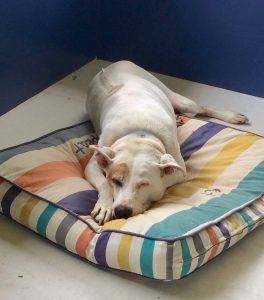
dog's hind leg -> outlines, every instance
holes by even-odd
[[[173,92],[174,91],[169,90],[168,97],[176,113],[190,113],[197,114],[202,116],[211,117],[222,120],[229,123],[236,124],[242,124],[249,123],[249,121],[246,116],[240,113],[230,111],[226,111],[216,110],[208,107],[202,106],[199,105],[192,100]]]
[[[170,101],[176,113],[191,113],[198,114],[204,116],[216,118],[224,121],[229,123],[238,124],[243,124],[249,122],[246,116],[242,114],[230,111],[221,111],[198,105],[194,101],[176,93],[171,90],[156,77],[147,71],[133,63],[126,61],[121,61],[109,66],[123,70],[128,70],[132,73],[143,78],[148,80],[157,86],[163,91]]]

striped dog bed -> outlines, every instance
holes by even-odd
[[[97,192],[83,177],[84,168],[92,154],[88,146],[97,143],[97,138],[89,121],[51,133],[36,140],[0,151],[0,212],[68,250],[94,263],[104,267],[126,271],[152,278],[163,280],[181,279],[230,247],[263,222],[264,208],[264,139],[251,133],[243,132],[217,124],[181,116],[182,125],[178,129],[178,138],[180,142],[182,154],[186,163],[188,175],[187,181],[170,188],[161,200],[145,213],[126,219],[113,220],[99,227],[91,218],[83,217],[90,214],[98,198]]]

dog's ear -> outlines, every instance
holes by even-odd
[[[96,152],[95,156],[98,164],[101,168],[105,168],[108,167],[109,164],[111,164],[115,155],[115,152],[109,147],[101,147],[97,145],[90,145],[92,146],[88,147]]]
[[[178,170],[184,171],[183,170],[182,168],[172,156],[173,155],[167,154],[165,154],[160,157],[160,162],[156,164],[161,170],[162,171],[162,175],[168,175],[174,173]]]

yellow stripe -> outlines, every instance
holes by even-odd
[[[236,233],[236,241],[238,241],[242,238],[243,232],[243,230],[242,229],[245,223],[238,219],[237,215],[232,215],[226,219],[226,222],[229,223],[229,227],[233,228]]]
[[[20,218],[20,223],[26,226],[27,227],[29,227],[29,218],[31,213],[34,208],[39,202],[38,200],[37,200],[33,197],[31,197],[26,203],[23,207],[21,211]]]
[[[230,165],[231,165],[236,158],[243,152],[249,148],[254,143],[262,138],[257,136],[250,133],[246,133],[245,135],[239,136],[235,138],[225,145],[222,149],[217,155],[207,162],[203,169],[199,173],[192,181],[180,184],[169,190],[169,195],[176,195],[181,198],[188,198],[198,191],[201,188],[207,188],[213,185],[218,176]]]
[[[118,262],[121,269],[131,272],[129,261],[129,254],[132,241],[133,237],[130,235],[124,235],[121,240],[120,243],[118,250]]]
[[[113,220],[104,224],[102,229],[104,230],[108,229],[115,230],[119,230],[122,226],[123,228],[123,225],[127,223],[127,220],[123,219],[116,219],[118,220]]]

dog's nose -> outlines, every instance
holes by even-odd
[[[132,208],[129,207],[124,205],[117,205],[119,206],[115,207],[114,212],[116,218],[127,218],[131,216],[132,214]]]

